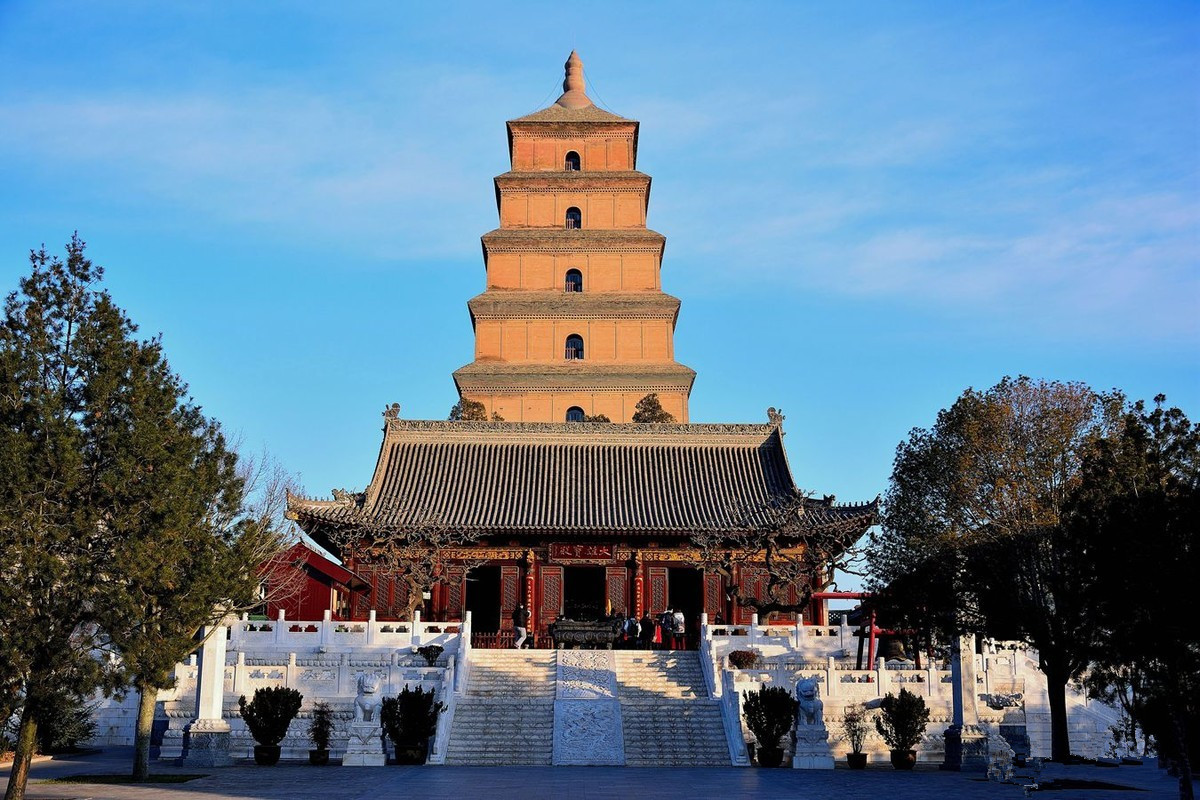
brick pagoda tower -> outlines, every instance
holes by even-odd
[[[674,360],[673,334],[680,302],[662,291],[660,274],[665,237],[645,227],[651,177],[636,170],[638,122],[601,110],[586,96],[581,59],[573,52],[567,61],[563,95],[550,107],[507,123],[511,170],[494,179],[501,227],[481,237],[486,270],[486,290],[468,302],[476,337],[474,361],[453,373],[461,398],[483,402],[487,410],[511,422],[563,422],[603,413],[614,422],[630,422],[637,401],[653,391],[678,422],[688,422],[688,399],[696,372]]]

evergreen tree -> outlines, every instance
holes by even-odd
[[[650,393],[642,398],[636,405],[632,421],[636,423],[670,423],[675,422],[674,416],[662,408],[657,393]]]
[[[30,254],[31,272],[6,300],[0,336],[0,608],[0,684],[20,684],[24,699],[6,799],[23,798],[39,723],[48,718],[57,696],[87,694],[103,681],[101,663],[91,655],[98,644],[96,613],[103,603],[97,588],[108,580],[115,537],[106,520],[113,454],[106,445],[106,430],[123,412],[113,395],[126,366],[115,347],[133,332],[106,295],[92,289],[103,273],[84,256],[84,244],[76,235],[67,246],[66,261],[50,256],[43,248]]]
[[[277,469],[251,503],[246,503],[246,490],[258,482],[253,467],[239,466],[236,453],[227,447],[218,427],[190,403],[167,404],[171,381],[162,382],[143,396],[158,395],[162,404],[141,414],[134,448],[143,455],[141,474],[126,476],[121,506],[124,511],[113,523],[121,535],[113,557],[121,567],[106,592],[102,622],[109,643],[118,654],[123,677],[139,695],[132,777],[143,781],[149,776],[149,750],[157,693],[173,684],[173,667],[192,653],[203,630],[219,625],[225,616],[260,605],[261,565],[270,563],[273,575],[272,591],[276,597],[295,589],[299,571],[275,562],[288,544],[281,512],[285,501],[285,480]]]
[[[194,649],[197,628],[257,592],[256,566],[278,543],[277,533],[244,512],[244,485],[236,474],[236,454],[228,449],[216,423],[203,416],[165,360],[159,338],[137,340],[137,328],[97,285],[103,273],[87,259],[77,235],[68,245],[65,263],[41,250],[31,255],[32,271],[8,299],[0,339],[0,603],[7,609],[0,626],[0,685],[21,684],[24,702],[8,798],[22,798],[38,728],[53,714],[57,697],[85,695],[99,687],[114,690],[130,679],[142,694],[136,776],[146,774],[149,732],[157,689],[168,686],[171,667]],[[95,656],[96,649],[116,650],[120,669]]]
[[[1197,535],[1197,521],[1200,517],[1200,424],[1193,424],[1179,408],[1164,408],[1165,398],[1159,395],[1151,411],[1141,402],[1131,405],[1109,435],[1097,440],[1084,459],[1082,482],[1071,499],[1069,524],[1076,539],[1087,544],[1081,553],[1084,570],[1096,579],[1079,587],[1093,614],[1099,641],[1092,655],[1089,685],[1104,694],[1116,687],[1135,722],[1156,741],[1159,752],[1179,765],[1181,799],[1193,797],[1192,766],[1200,753],[1200,634],[1186,609],[1195,606],[1195,580],[1200,571],[1200,539]]]

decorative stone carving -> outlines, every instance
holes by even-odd
[[[558,654],[557,677],[557,698],[562,699],[610,699],[616,697],[616,684],[614,655],[611,651],[591,650],[560,650]]]
[[[798,712],[797,724],[801,726],[815,726],[824,727],[823,712],[823,702],[819,696],[819,681],[815,676],[798,681],[796,691],[798,702]]]
[[[384,409],[383,415],[386,420],[398,420],[400,413],[400,403],[393,403]]]
[[[354,707],[354,723],[371,723],[374,727],[379,728],[379,713],[381,709],[382,701],[378,694],[383,677],[376,673],[365,673],[358,674],[357,685],[358,691]]]
[[[231,765],[233,762],[229,752],[230,746],[230,725],[223,719],[196,719],[188,728],[187,747],[182,760],[183,764],[190,767],[218,767]]]
[[[620,703],[614,699],[604,700],[556,700],[554,710],[553,765],[618,766],[624,765],[624,749]]]
[[[828,739],[828,732],[824,722],[823,711],[823,702],[819,696],[819,681],[815,676],[798,680],[796,688],[796,695],[798,699],[798,711],[795,732],[795,750],[793,758],[793,768],[802,769],[834,769],[834,761]]]
[[[356,701],[356,720],[349,725],[347,747],[342,762],[343,766],[382,766],[386,764],[387,758],[382,736],[382,729],[378,721],[370,722],[358,721],[359,708]]]
[[[554,710],[553,765],[624,765],[624,745],[620,704],[617,698],[617,690],[614,652],[599,650],[560,650],[557,655],[556,696]]]
[[[767,414],[770,425],[777,427],[782,426],[785,417],[781,409],[776,409],[770,406],[767,410]]]

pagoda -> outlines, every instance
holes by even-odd
[[[500,226],[482,237],[487,289],[468,303],[475,334],[475,360],[453,373],[461,398],[481,402],[489,412],[509,421],[562,422],[603,415],[613,422],[630,422],[639,399],[655,392],[663,408],[679,422],[688,421],[688,399],[696,372],[674,361],[674,330],[681,301],[661,291],[661,269],[665,238],[646,226],[651,177],[637,170],[638,123],[596,107],[586,93],[581,58],[573,51],[565,66],[564,92],[552,106],[507,123],[510,170],[494,179]]]
[[[453,374],[461,399],[484,404],[488,420],[402,420],[397,404],[386,409],[383,440],[372,478],[363,492],[335,491],[332,500],[289,496],[288,513],[315,542],[336,553],[338,541],[372,541],[381,530],[402,536],[433,520],[470,538],[453,552],[422,607],[427,618],[451,622],[471,611],[477,647],[502,641],[518,602],[528,605],[537,641],[559,616],[660,613],[668,607],[681,610],[693,626],[704,612],[712,619],[746,625],[752,613],[731,596],[761,596],[764,575],[758,566],[741,566],[732,574],[707,569],[698,558],[696,535],[744,531],[748,512],[799,496],[783,447],[783,415],[770,409],[766,424],[690,424],[687,404],[696,373],[674,360],[673,334],[680,303],[660,289],[664,236],[645,228],[651,178],[636,169],[639,123],[597,108],[586,95],[581,61],[574,52],[567,61],[563,95],[550,107],[507,123],[511,170],[494,179],[501,227],[482,236],[487,288],[468,303],[476,336],[474,360]],[[337,619],[397,619],[411,604],[399,581],[378,563],[348,558],[345,565],[367,584],[332,602]],[[877,502],[841,505],[829,498],[805,500],[797,513],[816,525],[835,525],[857,537],[877,519]],[[637,401],[655,393],[674,423],[632,423]],[[804,614],[806,621],[824,623],[825,605],[814,598]]]

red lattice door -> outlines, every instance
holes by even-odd
[[[446,602],[444,612],[446,620],[461,620],[463,615],[465,572],[462,566],[452,566],[447,571],[447,576],[445,581],[446,589]]]
[[[704,611],[708,616],[709,624],[717,624],[719,619],[722,622],[727,622],[725,615],[725,600],[723,588],[723,579],[721,575],[713,573],[704,573]]]
[[[761,600],[763,595],[765,577],[761,569],[743,567],[740,571],[738,585],[743,597]],[[748,625],[752,622],[753,609],[738,605],[733,611],[735,624]]]
[[[648,574],[649,594],[648,604],[651,614],[656,615],[666,610],[668,599],[668,573],[666,567],[648,567]]]
[[[612,613],[621,613],[626,615],[630,614],[631,606],[629,601],[628,576],[626,567],[606,567],[606,595]]]
[[[541,569],[541,611],[538,623],[542,629],[551,624],[557,618],[563,602],[563,567],[544,565]]]
[[[500,624],[501,630],[510,630],[512,626],[512,615],[520,599],[520,569],[516,566],[502,566],[500,580],[501,588],[500,592],[501,608]]]

